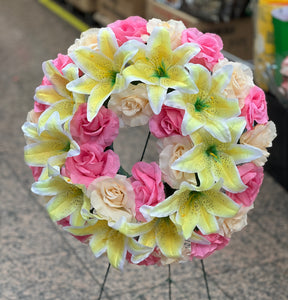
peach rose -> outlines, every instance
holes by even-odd
[[[73,45],[71,45],[68,49],[68,54],[69,54],[81,46],[86,46],[95,50],[99,49],[98,48],[98,44],[97,37],[100,29],[98,28],[91,28],[81,33],[80,38],[81,39],[76,39]]]
[[[126,125],[132,127],[144,125],[148,123],[149,119],[153,113],[149,103],[146,86],[143,84],[134,85],[130,84],[127,89],[122,92],[116,94],[112,94],[108,104],[108,108],[115,112],[118,115],[120,123],[120,127],[124,127]]]
[[[244,64],[236,62],[231,62],[226,59],[222,59],[224,60],[219,61],[219,63],[215,65],[213,71],[215,71],[221,68],[225,65],[232,65],[233,67],[233,71],[230,83],[228,85],[225,89],[224,91],[226,95],[227,98],[237,98],[239,102],[239,106],[241,110],[243,108],[246,96],[249,94],[250,89],[254,86],[253,79],[253,75],[252,71],[249,67]]]
[[[103,176],[96,179],[88,186],[87,194],[90,199],[93,212],[99,218],[107,220],[111,224],[115,224],[121,217],[125,217],[128,222],[134,221],[135,211],[135,196],[132,185],[128,179],[124,176],[120,175],[116,175],[114,178]]]
[[[240,231],[247,225],[247,216],[248,212],[254,208],[254,207],[253,203],[252,205],[248,207],[242,206],[234,217],[225,219],[221,218],[218,218],[219,230],[219,234],[226,237],[231,238],[232,234],[232,233]]]
[[[170,20],[168,21],[162,21],[159,19],[153,18],[148,21],[147,26],[147,31],[150,35],[151,34],[154,28],[157,27],[163,27],[167,29],[170,35],[171,41],[171,49],[175,49],[181,45],[181,35],[182,33],[186,28],[183,22],[181,21]],[[142,35],[142,39],[146,42],[147,42],[149,36],[147,35]]]
[[[37,124],[40,116],[41,114],[41,112],[37,112],[33,109],[29,112],[28,112],[27,116],[27,120],[28,122]]]
[[[276,128],[275,124],[271,121],[264,125],[259,124],[255,126],[252,130],[248,131],[245,132],[240,138],[240,143],[246,145],[250,145],[259,148],[262,152],[263,156],[253,161],[253,163],[257,166],[263,166],[266,162],[269,155],[269,153],[266,148],[268,147],[272,147],[272,142],[277,135],[276,132]]]
[[[163,139],[162,145],[163,149],[159,156],[159,165],[162,172],[162,176],[164,181],[168,183],[173,189],[178,189],[183,181],[186,181],[192,184],[196,185],[196,181],[195,174],[191,173],[182,172],[171,168],[171,165],[186,152],[192,148],[193,144],[190,138],[191,137],[174,136],[167,138]]]

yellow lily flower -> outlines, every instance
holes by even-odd
[[[77,93],[89,95],[88,101],[87,118],[89,122],[96,116],[100,108],[105,101],[113,93],[117,93],[123,90],[128,86],[122,74],[123,70],[128,62],[136,54],[138,50],[136,46],[139,43],[135,41],[128,41],[119,48],[114,34],[110,28],[103,28],[99,31],[98,40],[99,51],[97,51],[87,47],[79,47],[73,52],[69,54],[75,63],[85,74],[81,77],[67,84],[67,89]]]
[[[233,193],[241,192],[246,189],[246,188],[241,179],[236,164],[245,163],[254,160],[262,155],[261,150],[255,147],[237,144],[238,141],[245,127],[246,122],[244,118],[232,118],[227,121],[232,141],[224,143],[215,138],[203,129],[199,129],[190,136],[194,144],[193,148],[185,153],[173,163],[172,168],[184,172],[193,173],[197,173],[200,182],[200,186],[203,190],[207,190],[217,181],[222,178],[223,180],[223,188]]]
[[[71,92],[66,89],[66,85],[71,81],[78,78],[79,69],[75,65],[71,64],[68,65],[62,70],[63,76],[59,71],[53,64],[51,60],[43,63],[43,71],[48,80],[52,83],[52,85],[40,86],[36,89],[35,96],[34,98],[37,102],[45,104],[50,106],[42,113],[38,121],[39,132],[43,131],[46,123],[50,116],[56,111],[59,113],[60,119],[63,123],[73,116],[73,114],[78,108],[80,104],[85,102],[85,96],[80,94]]]
[[[40,134],[36,124],[34,123],[26,122],[22,127],[25,137],[30,140],[29,144],[24,147],[24,156],[26,163],[30,166],[35,166],[46,167],[48,162],[51,166],[61,166],[64,164],[66,157],[74,156],[80,154],[80,149],[78,145],[72,138],[69,132],[65,131],[62,126],[58,112],[54,112],[47,121],[42,132]]]
[[[183,92],[192,93],[196,93],[198,90],[185,68],[185,64],[189,62],[191,58],[199,52],[199,47],[193,44],[186,43],[173,50],[171,48],[171,44],[169,32],[164,27],[155,27],[148,40],[146,45],[143,44],[135,58],[134,59],[135,63],[124,70],[123,74],[129,82],[134,81],[141,81],[147,85],[148,96],[152,110],[155,114],[159,114],[169,88],[175,89]]]
[[[87,225],[79,227],[65,227],[64,229],[70,233],[74,235],[79,236],[91,235],[89,245],[92,251],[96,257],[99,257],[106,252],[110,263],[114,267],[118,269],[123,269],[124,264],[127,252],[127,250],[134,256],[140,255],[144,257],[144,260],[150,253],[151,249],[142,245],[132,238],[124,235],[116,229],[108,226],[107,220],[100,220],[94,219]]]
[[[31,190],[36,194],[43,196],[53,196],[46,205],[46,208],[51,218],[54,222],[59,221],[66,217],[70,216],[70,223],[74,226],[81,226],[85,224],[86,220],[82,217],[81,213],[81,209],[87,209],[90,205],[89,199],[85,195],[85,186],[78,184],[73,184],[69,178],[64,177],[60,175],[56,175],[58,176],[53,176],[44,181],[38,181],[33,184]]]
[[[221,180],[208,190],[202,190],[201,188],[192,186],[186,182],[183,182],[178,190],[172,195],[154,207],[151,207],[149,215],[153,217],[166,217],[175,213],[176,213],[175,222],[181,226],[183,233],[185,239],[190,238],[192,234],[197,226],[203,234],[207,234],[216,233],[219,229],[216,217],[228,218],[235,216],[239,209],[241,207],[223,193],[220,191],[221,185]]]
[[[165,102],[165,105],[177,108],[184,109],[185,111],[181,129],[184,136],[190,134],[203,127],[206,130],[215,138],[223,142],[229,142],[231,139],[230,132],[226,124],[226,120],[232,117],[238,116],[240,114],[240,110],[237,99],[227,99],[223,93],[223,91],[230,81],[233,69],[231,66],[226,66],[218,70],[211,76],[210,72],[203,66],[195,64],[188,64],[187,67],[195,83],[199,90],[197,94],[183,93],[176,91],[169,93]]]
[[[182,248],[184,244],[184,238],[178,225],[174,223],[168,216],[163,218],[154,218],[150,221],[146,223],[129,223],[125,222],[120,226],[119,231],[126,235],[126,236],[133,237],[139,236],[138,242],[143,245],[148,247],[151,249],[149,254],[152,253],[155,247],[158,246],[161,252],[166,256],[172,258],[177,258],[181,257]],[[132,261],[141,261],[146,258],[141,254],[137,256],[132,256]]]

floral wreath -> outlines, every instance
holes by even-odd
[[[275,125],[268,118],[264,92],[254,84],[251,70],[243,64],[227,61],[221,53],[223,45],[220,37],[215,34],[201,32],[194,28],[186,28],[182,22],[172,20],[165,22],[155,19],[147,21],[139,17],[130,17],[125,20],[117,21],[101,29],[90,29],[83,33],[68,50],[68,55],[59,54],[57,58],[43,63],[44,79],[35,92],[34,109],[28,113],[27,121],[22,127],[27,143],[24,149],[25,160],[32,170],[35,181],[31,190],[45,199],[47,210],[52,220],[80,241],[88,244],[96,257],[106,253],[111,264],[116,268],[123,268],[124,262],[143,265],[161,265],[179,261],[189,261],[194,257],[202,259],[227,245],[233,232],[240,231],[246,224],[247,212],[251,210],[263,179],[263,166],[269,154],[266,149],[276,136]],[[148,125],[151,134],[158,138],[159,160],[155,162],[139,161],[133,165],[131,172],[122,168],[119,157],[113,149],[113,142],[122,128]]]

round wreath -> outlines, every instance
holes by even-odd
[[[111,264],[116,268],[122,268],[126,260],[131,263],[149,265],[191,260],[194,256],[201,259],[226,246],[233,232],[241,230],[246,224],[247,212],[252,208],[263,178],[263,166],[268,155],[267,149],[276,135],[275,125],[268,118],[264,92],[254,84],[251,70],[243,64],[227,61],[221,53],[223,45],[220,37],[210,33],[203,34],[195,28],[186,28],[182,22],[172,20],[165,22],[155,19],[147,21],[139,17],[131,17],[125,20],[115,22],[102,29],[90,29],[82,34],[68,50],[68,55],[59,54],[57,58],[43,63],[44,79],[35,92],[34,108],[28,115],[28,119],[22,128],[26,139],[25,160],[32,170],[35,180],[31,190],[46,199],[46,207],[51,219],[82,242],[88,243],[96,257],[106,253]],[[149,124],[150,133],[159,140],[159,160],[155,162],[140,161],[134,164],[131,171],[122,169],[119,158],[113,148],[113,143],[122,127],[144,126]]]

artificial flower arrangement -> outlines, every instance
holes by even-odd
[[[45,199],[47,210],[52,220],[83,243],[87,243],[96,257],[106,253],[111,264],[116,268],[123,268],[124,262],[143,265],[160,265],[206,257],[227,245],[233,232],[241,230],[246,224],[247,212],[251,210],[263,179],[263,167],[269,154],[266,149],[276,136],[275,126],[268,118],[264,92],[254,84],[251,70],[243,64],[228,61],[221,53],[223,45],[220,37],[214,34],[201,32],[194,28],[186,28],[182,22],[171,20],[165,23],[155,18],[147,21],[139,17],[130,17],[99,29],[90,29],[82,34],[68,50],[68,55],[59,54],[57,58],[43,63],[44,79],[35,92],[34,109],[28,113],[27,121],[22,127],[27,143],[24,149],[26,162],[32,170],[35,181],[31,190]],[[124,170],[113,148],[113,143],[122,127],[132,127],[149,125],[150,133],[158,139],[159,157],[156,162],[136,161],[131,170]]]

